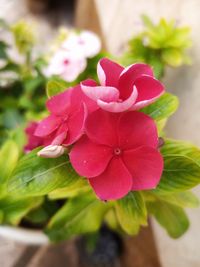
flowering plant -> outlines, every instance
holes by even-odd
[[[89,69],[90,75],[95,72],[94,66],[101,54],[101,43],[97,35],[89,31],[77,31],[64,29],[60,29],[57,37],[53,40],[45,51],[41,51],[41,40],[36,31],[36,25],[32,25],[24,21],[19,21],[11,25],[0,19],[0,30],[1,34],[0,41],[0,96],[1,100],[0,107],[0,144],[10,136],[11,132],[15,134],[15,128],[19,125],[23,125],[28,120],[37,120],[43,117],[45,112],[44,107],[46,99],[45,86],[49,81],[51,89],[57,83],[62,83],[65,88],[73,84],[78,83],[81,78],[87,75]]]
[[[148,215],[152,215],[166,230],[171,237],[176,238],[181,236],[189,227],[189,221],[184,210],[187,207],[197,207],[199,202],[196,196],[189,190],[196,186],[200,183],[200,150],[191,144],[170,139],[165,136],[164,127],[168,119],[176,110],[178,106],[178,101],[177,97],[167,92],[162,84],[155,76],[153,69],[145,63],[136,63],[125,68],[112,60],[105,58],[99,59],[96,76],[92,63],[92,71],[86,71],[71,83],[71,78],[66,82],[69,77],[65,70],[66,65],[65,58],[71,48],[69,44],[63,47],[63,41],[60,49],[64,55],[51,61],[47,72],[53,69],[52,61],[57,64],[55,69],[60,73],[53,73],[47,84],[47,94],[48,98],[46,105],[48,112],[36,122],[31,122],[26,129],[28,139],[23,157],[14,138],[6,141],[0,150],[0,165],[1,175],[0,194],[0,222],[10,224],[34,225],[42,228],[52,241],[60,241],[76,235],[95,232],[105,223],[113,230],[132,235],[139,233],[139,227],[148,225]],[[82,61],[90,56],[81,51]],[[71,43],[77,42],[77,36],[73,36]],[[99,53],[95,59],[100,57]]]

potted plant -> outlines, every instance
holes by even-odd
[[[99,228],[103,227],[104,236],[108,228],[119,234],[137,235],[141,226],[147,226],[149,215],[154,216],[160,225],[164,227],[171,237],[178,238],[189,228],[189,222],[184,207],[198,207],[199,202],[197,198],[190,190],[200,183],[200,150],[193,145],[182,141],[169,139],[165,136],[164,127],[168,119],[178,108],[178,98],[167,92],[163,84],[157,79],[163,76],[166,65],[177,66],[189,62],[184,51],[190,44],[188,37],[188,28],[177,28],[173,22],[167,22],[163,19],[156,26],[145,16],[146,30],[131,40],[126,52],[119,58],[109,59],[100,50],[98,39],[89,33],[74,33],[66,38],[65,32],[58,41],[59,49],[50,58],[49,64],[40,74],[47,82],[47,99],[46,106],[48,111],[38,112],[37,121],[32,117],[26,131],[28,139],[24,156],[20,147],[26,143],[16,141],[24,138],[24,131],[13,131],[1,148],[0,157],[1,183],[0,216],[2,225],[14,225],[40,230],[39,235],[33,234],[29,231],[25,242],[34,243],[58,242],[79,235],[87,235],[92,244],[98,239]],[[13,228],[1,226],[0,234],[13,233]],[[85,46],[85,35],[90,42],[91,46]],[[17,228],[16,232],[22,231],[20,235],[25,236],[24,230]],[[91,57],[86,68],[86,57]],[[154,65],[154,71],[148,64]],[[123,67],[119,62],[129,66]],[[95,70],[97,61],[97,75]],[[111,239],[116,239],[114,234]]]

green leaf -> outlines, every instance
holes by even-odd
[[[0,209],[0,224],[4,223],[3,222],[3,219],[4,215],[2,211]]]
[[[142,196],[140,192],[130,192],[127,196],[117,201],[115,205],[117,217],[121,226],[125,232],[126,232],[131,235],[134,235],[138,233],[141,224],[143,225],[147,225],[147,213],[145,203]]]
[[[165,139],[165,143],[161,150],[161,152],[164,156],[171,155],[182,155],[186,156],[194,161],[200,166],[200,149],[188,142],[176,140],[170,139]]]
[[[164,156],[164,168],[162,176],[159,184],[155,190],[152,191],[159,193],[160,194],[165,194],[185,191],[192,188],[196,186],[200,183],[200,167],[199,165],[195,163],[195,161],[186,156],[182,155],[166,155],[168,156]]]
[[[34,32],[33,27],[34,26],[27,23],[23,20],[17,22],[11,26],[11,31],[13,34],[16,46],[19,52],[23,54],[29,53],[33,47],[36,41],[35,33]]]
[[[25,218],[26,220],[27,221],[28,221],[34,224],[41,224],[47,222],[49,218],[48,214],[44,209],[43,207],[39,207],[38,209],[34,209],[27,214]]]
[[[181,207],[184,208],[188,207],[191,208],[195,208],[199,207],[200,202],[199,201],[199,200],[192,192],[188,191],[184,192],[182,192],[171,194],[166,197],[165,195],[160,195],[159,198],[164,201]]]
[[[150,28],[154,27],[154,25],[150,18],[146,15],[144,14],[142,14],[141,18],[143,22],[146,27],[152,29]]]
[[[22,123],[24,119],[20,113],[20,111],[18,109],[14,108],[8,108],[10,109],[5,109],[4,113],[3,114],[3,119],[4,127],[9,129],[13,129],[17,127],[21,124],[22,124]]]
[[[67,155],[54,159],[42,158],[37,156],[38,149],[36,149],[31,152],[23,157],[19,162],[17,166],[14,170],[8,183],[8,191],[13,194],[17,195],[30,196],[39,196],[47,194],[55,189],[64,187],[71,186],[80,178],[75,172],[71,166],[68,159]]]
[[[0,42],[0,59],[7,59],[7,57],[8,59],[6,50],[8,46],[5,42],[1,41]]]
[[[19,155],[19,152],[17,144],[13,141],[11,140],[9,140],[5,142],[0,151],[0,185],[1,185],[6,182],[11,173],[15,167],[17,163]]]
[[[19,224],[20,220],[32,209],[36,208],[37,207],[42,203],[43,199],[44,198],[39,197],[37,198],[20,198],[6,197],[0,200],[0,210],[3,214],[3,223],[6,223],[15,225]]]
[[[192,144],[186,142],[169,139],[165,139],[165,145],[161,148],[161,152],[163,156],[165,161],[165,165],[163,174],[160,182],[158,186],[154,192],[163,194],[177,192],[185,191],[192,188],[200,183],[200,150]]]
[[[109,203],[104,203],[99,200],[92,194],[87,193],[68,200],[64,206],[56,213],[50,221],[45,231],[51,240],[52,241],[58,241],[67,239],[75,235],[94,232],[98,230],[102,223],[103,217],[105,213],[109,207]]]
[[[48,98],[49,98],[64,91],[65,90],[66,90],[68,84],[67,83],[67,82],[59,78],[54,78],[56,77],[52,78],[50,81],[49,80],[47,84],[46,91]]]
[[[173,67],[177,67],[181,65],[182,63],[182,53],[179,49],[173,48],[167,48],[169,49],[164,49],[162,52],[162,58],[166,63],[167,64]]]
[[[189,227],[189,222],[188,218],[186,214],[182,208],[165,202],[158,201],[156,202],[152,202],[148,204],[148,207],[150,212],[155,218],[160,225],[165,228],[168,234],[173,238],[178,238],[184,234],[187,230]]]
[[[154,120],[159,121],[169,117],[170,116],[175,112],[178,106],[178,99],[176,96],[169,93],[166,93],[160,97],[156,102],[140,110],[143,112],[153,118]]]
[[[74,197],[83,192],[85,192],[89,190],[90,188],[86,180],[87,179],[78,179],[76,183],[75,183],[71,186],[69,186],[62,188],[57,189],[48,194],[49,199],[53,200],[58,199],[64,199]]]
[[[48,222],[53,215],[57,212],[60,207],[60,203],[55,201],[52,201],[45,197],[43,203],[39,206],[36,208],[32,210],[25,216],[25,220],[31,223],[32,224],[37,225],[41,228],[42,226],[47,225]]]
[[[120,224],[119,226],[119,222],[117,218],[116,212],[114,208],[111,208],[111,210],[110,208],[106,214],[104,219],[109,228],[113,230],[114,231],[121,233],[122,233],[122,230]]]

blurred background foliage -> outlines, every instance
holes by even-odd
[[[179,67],[184,64],[190,64],[191,60],[188,54],[188,48],[192,45],[190,37],[190,28],[186,27],[178,26],[178,24],[175,20],[167,21],[163,18],[155,25],[147,15],[142,15],[142,20],[144,24],[144,28],[142,32],[135,36],[129,41],[127,51],[123,55],[121,60],[123,64],[128,65],[134,62],[144,62],[149,64],[153,66],[156,77],[159,79],[164,75],[165,68],[168,66],[173,67]]]

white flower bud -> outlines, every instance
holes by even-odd
[[[47,146],[40,150],[37,154],[38,156],[46,158],[55,158],[59,157],[64,154],[66,150],[63,146],[54,145],[51,145]]]

